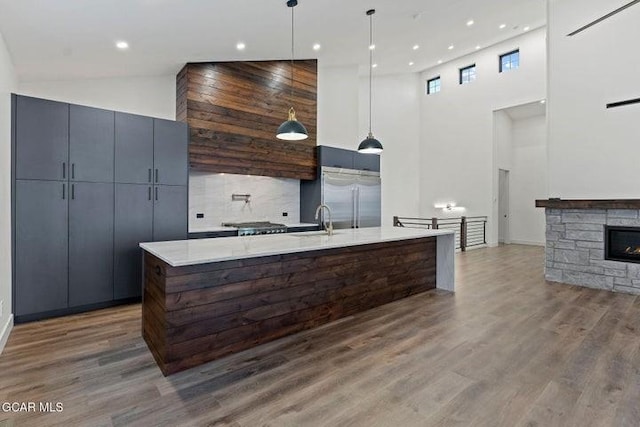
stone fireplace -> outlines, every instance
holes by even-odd
[[[640,200],[570,200],[551,199],[536,201],[536,206],[545,208],[546,222],[545,276],[546,280],[625,293],[640,294]]]

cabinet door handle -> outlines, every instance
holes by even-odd
[[[155,200],[158,201],[158,187],[155,187]]]
[[[71,199],[74,200],[75,198],[75,184],[72,184],[71,187]]]
[[[74,179],[75,179],[75,165],[76,164],[72,163],[71,168],[72,169],[71,172],[71,178]]]
[[[158,169],[155,169],[155,183],[158,183],[159,179],[159,176]]]
[[[63,162],[62,165],[62,178],[65,179],[66,179],[66,162]]]
[[[66,184],[63,183],[62,190],[62,199],[65,200],[66,198]]]
[[[148,183],[152,183],[152,170],[150,167],[148,170]]]
[[[148,188],[148,200],[151,201],[152,199],[152,194],[151,196],[152,190],[150,185]]]

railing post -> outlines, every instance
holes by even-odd
[[[433,217],[431,220],[431,228],[434,229],[438,229],[438,218]]]
[[[461,218],[460,233],[460,241],[461,251],[466,251],[467,229],[467,220],[466,216],[462,216]]]

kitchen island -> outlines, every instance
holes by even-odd
[[[411,229],[398,227],[379,227],[358,229],[336,230],[331,237],[324,232],[314,232],[147,243],[142,243],[144,272],[143,277],[142,334],[163,374],[168,375],[260,344],[431,289],[454,290],[454,235],[452,231]]]

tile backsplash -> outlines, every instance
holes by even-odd
[[[224,222],[267,221],[293,224],[300,222],[300,180],[290,179],[217,173],[191,172],[189,187],[189,230],[202,229],[208,227],[218,227]],[[250,194],[249,203],[242,201],[232,201],[232,194]],[[204,214],[204,218],[197,218],[197,214]],[[283,212],[288,212],[287,216],[283,217]]]

